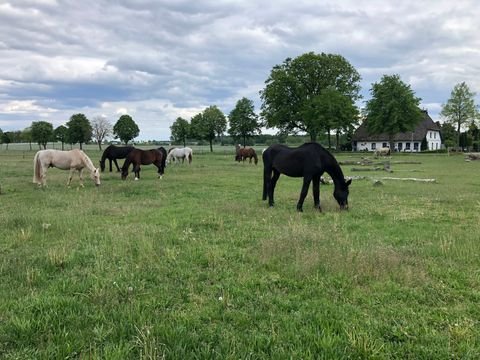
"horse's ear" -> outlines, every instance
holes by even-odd
[[[352,181],[352,179],[350,179],[346,181],[346,184],[347,186],[351,185]]]

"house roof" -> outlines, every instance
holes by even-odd
[[[399,133],[394,136],[394,141],[422,141],[425,137],[428,130],[436,131],[440,131],[440,126],[431,119],[426,110],[422,110],[424,116],[423,120],[419,123],[413,132],[412,131]],[[369,134],[365,122],[363,122],[356,130],[353,135],[352,140],[355,141],[388,141],[388,133],[376,134]]]

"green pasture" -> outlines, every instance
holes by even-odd
[[[85,188],[79,188],[75,177],[70,188],[65,188],[68,172],[49,168],[46,189],[40,189],[32,184],[34,150],[0,150],[0,359],[473,359],[480,358],[480,162],[465,162],[462,156],[425,154],[395,155],[391,158],[392,175],[382,171],[353,172],[351,164],[342,166],[346,176],[436,178],[436,183],[383,180],[383,185],[373,186],[371,180],[354,180],[350,188],[349,211],[340,212],[332,195],[333,185],[321,185],[322,214],[314,210],[310,191],[301,214],[295,210],[302,180],[283,177],[278,182],[275,208],[270,209],[261,199],[263,165],[233,162],[233,149],[218,147],[213,154],[197,148],[191,165],[169,166],[160,181],[153,166],[143,166],[140,181],[121,180],[118,173],[103,173],[99,189],[86,175]],[[338,160],[357,160],[370,154],[335,154]],[[93,147],[86,150],[96,165],[102,153]],[[395,164],[414,160],[420,164]]]

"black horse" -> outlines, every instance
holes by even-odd
[[[321,211],[320,202],[320,188],[319,190],[320,179],[324,172],[327,172],[333,180],[335,189],[333,194],[341,209],[348,209],[348,198],[349,192],[348,187],[351,183],[351,180],[345,181],[343,173],[338,163],[331,153],[324,149],[320,144],[314,143],[306,143],[297,148],[290,148],[286,146],[277,144],[271,146],[263,152],[264,172],[263,200],[269,199],[269,206],[274,206],[274,192],[276,184],[281,173],[291,177],[304,177],[303,185],[297,205],[297,211],[303,211],[303,205],[311,181],[313,181],[313,192],[314,206]]]
[[[109,161],[109,169],[112,173],[112,161],[114,162],[118,172],[120,169],[116,159],[123,159],[127,157],[127,155],[135,148],[132,146],[118,147],[114,145],[109,145],[104,151],[102,157],[100,161],[100,166],[102,173],[105,169],[105,160],[108,159]]]
[[[166,157],[166,151],[163,147],[159,147],[161,148],[148,150],[135,149],[130,152],[126,158],[121,170],[122,172],[121,178],[124,180],[128,177],[128,170],[131,164],[133,164],[133,171],[135,174],[135,180],[138,180],[140,177],[140,165],[145,165],[154,164],[158,169],[159,177],[162,177],[164,173]]]

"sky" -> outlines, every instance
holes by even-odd
[[[196,0],[0,0],[0,127],[3,131],[22,130],[35,121],[48,121],[56,127],[66,123],[73,114],[84,113],[90,120],[101,115],[114,124],[122,114],[129,114],[140,127],[140,135],[136,140],[167,140],[170,136],[170,126],[179,116],[188,119],[214,104],[228,115],[243,96],[253,100],[256,112],[260,112],[261,100],[259,95],[273,67],[307,52],[340,54],[360,73],[363,99],[357,103],[361,108],[369,98],[372,83],[380,81],[382,76],[396,74],[422,99],[421,104],[435,121],[440,120],[441,107],[448,99],[454,86],[463,81],[476,93],[476,104],[480,103],[480,9],[476,0],[342,0],[310,1]]]

